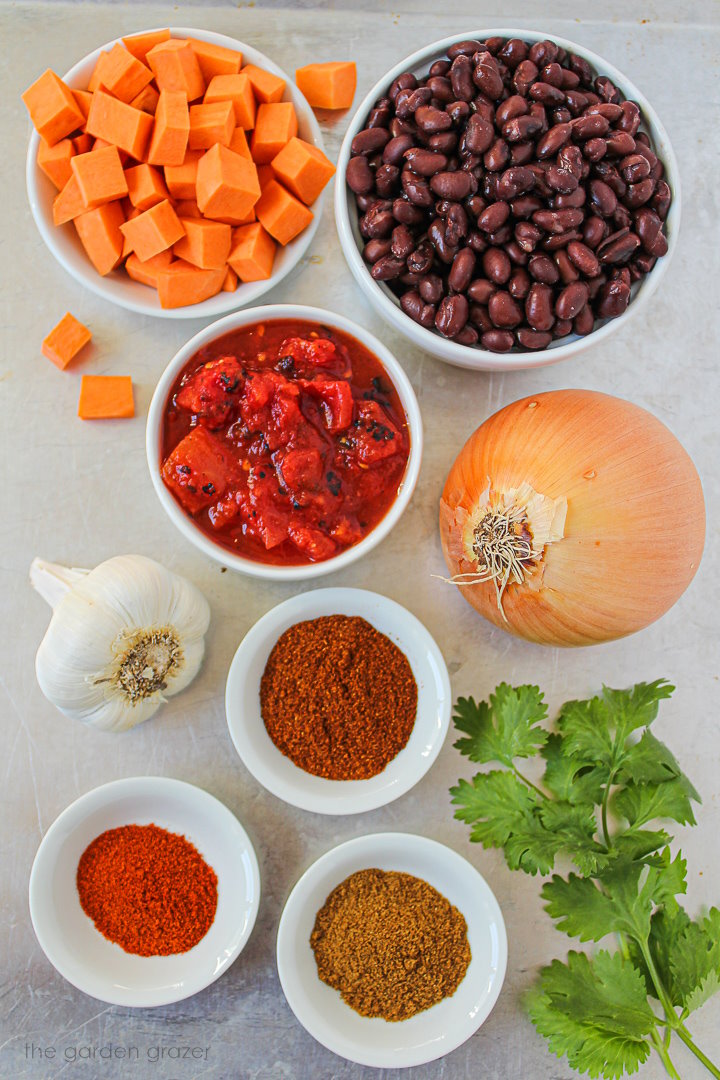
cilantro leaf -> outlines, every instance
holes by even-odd
[[[682,779],[677,778],[661,783],[631,783],[619,790],[613,799],[613,809],[621,817],[628,821],[632,829],[639,828],[643,825],[658,818],[669,818],[681,824],[696,824],[691,804]]]
[[[670,964],[670,959],[677,941],[690,924],[690,920],[684,909],[677,904],[673,911],[660,906],[652,915],[648,943],[648,947],[661,981],[667,992],[672,1003],[678,1007],[682,1004],[675,989]],[[638,943],[633,938],[628,938],[627,943],[631,959],[645,977],[647,993],[657,999],[657,992]]]
[[[646,727],[656,718],[659,701],[670,696],[675,688],[661,678],[652,683],[639,683],[628,690],[615,690],[604,686],[602,695],[583,701],[571,701],[562,706],[557,725],[566,739],[566,752],[576,756],[581,763],[603,765],[615,770],[625,755],[625,740],[638,727]]]
[[[617,858],[624,862],[632,862],[640,860],[666,846],[672,838],[665,830],[647,830],[639,829],[618,834],[613,838],[612,847]]]
[[[538,687],[527,685],[514,688],[502,682],[486,702],[476,703],[473,698],[461,698],[457,701],[453,719],[458,730],[466,733],[468,737],[457,740],[454,746],[472,760],[479,763],[497,761],[511,767],[514,759],[534,756],[547,739],[547,732],[537,725],[547,716],[547,708]]]
[[[552,918],[559,920],[556,928],[572,937],[578,937],[580,941],[598,941],[607,935],[618,929],[618,915],[614,908],[612,900],[596,886],[593,880],[571,873],[566,880],[555,874],[551,880],[543,885],[541,894],[546,902],[545,909]]]
[[[565,753],[563,736],[553,732],[548,738],[541,752],[546,762],[543,783],[548,790],[559,799],[575,804],[587,803],[592,805],[601,803],[603,792],[603,786],[609,779],[609,770],[601,768],[585,766],[574,757]]]
[[[618,779],[623,782],[648,783],[663,783],[670,780],[681,778],[684,782],[687,795],[696,802],[701,802],[699,794],[683,772],[674,756],[667,746],[657,739],[652,732],[646,730],[639,741],[626,749],[621,767],[618,772]]]
[[[601,951],[591,960],[584,953],[569,952],[566,965],[557,960],[542,970],[540,986],[528,995],[529,1014],[538,1031],[548,1039],[550,1049],[558,1056],[566,1055],[571,1066],[594,1077],[603,1077],[610,1080],[635,1071],[650,1056],[651,1048],[646,1037],[655,1027],[655,1017],[648,1004],[641,974],[632,964],[617,954]]]
[[[512,833],[526,826],[537,803],[537,797],[511,773],[501,770],[494,770],[487,773],[476,774],[471,783],[461,779],[457,786],[451,789],[452,802],[459,807],[454,816],[472,826],[471,839],[480,842],[486,847],[503,847]]]
[[[698,1008],[716,992],[720,989],[720,910],[712,908],[708,916],[701,921],[689,922],[674,943],[669,959],[669,968],[672,976],[673,998],[689,1012]]]
[[[648,727],[656,718],[660,701],[671,697],[675,689],[667,680],[660,679],[650,683],[638,683],[629,690],[616,690],[603,686],[602,698],[613,718],[618,743],[622,743],[631,732],[641,727]]]
[[[595,840],[597,825],[594,807],[587,804],[573,805],[567,802],[557,800],[544,803],[539,811],[542,824],[558,841],[557,853],[561,851],[572,860],[583,874],[593,874],[608,866],[611,858],[605,847]]]

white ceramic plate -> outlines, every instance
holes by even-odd
[[[501,910],[487,883],[468,861],[449,848],[425,837],[404,833],[381,833],[359,837],[336,847],[316,861],[298,881],[287,900],[278,928],[277,961],[280,980],[287,1001],[298,1020],[317,1041],[346,1059],[367,1066],[390,1069],[420,1065],[443,1056],[462,1044],[477,1030],[490,1013],[501,991],[507,963],[507,936]],[[344,1003],[339,993],[320,980],[309,941],[317,913],[333,889],[352,873],[370,868],[407,872],[427,881],[460,910],[466,919],[472,959],[463,981],[451,997],[405,1021],[393,1023],[362,1017]]]
[[[82,991],[105,1002],[132,1007],[154,1007],[178,1001],[200,991],[222,975],[241,952],[252,931],[259,905],[260,879],[256,856],[248,835],[233,814],[213,796],[195,786],[170,778],[150,776],[119,780],[94,789],[67,807],[50,827],[40,845],[31,872],[29,893],[31,918],[39,943],[49,960],[63,977]],[[91,841],[106,830],[129,824],[152,824],[187,837],[218,876],[218,905],[215,919],[205,937],[187,953],[146,958],[130,954],[104,937],[81,908],[76,885],[77,862]]]
[[[257,300],[285,278],[299,262],[308,249],[318,228],[325,201],[324,191],[312,205],[313,221],[299,236],[285,246],[278,247],[271,277],[264,281],[239,284],[235,292],[222,292],[201,303],[173,309],[162,309],[154,289],[134,281],[121,268],[103,277],[95,270],[84,251],[72,222],[55,228],[52,218],[52,203],[58,191],[37,165],[38,135],[33,128],[29,143],[26,168],[27,191],[33,217],[45,243],[58,262],[81,284],[105,299],[127,309],[143,314],[172,319],[188,318],[213,319]],[[268,57],[248,44],[227,36],[200,29],[173,27],[169,30],[174,38],[195,38],[243,53],[243,64],[251,63],[286,80],[284,100],[293,102],[298,120],[298,133],[300,137],[324,150],[321,132],[311,107],[287,74]],[[117,38],[101,46],[74,65],[62,78],[72,88],[85,88],[101,52],[108,50],[123,38]],[[137,30],[132,33],[144,33],[152,31]]]
[[[546,365],[576,356],[591,346],[605,343],[609,335],[625,326],[630,317],[646,306],[665,273],[677,245],[681,208],[680,175],[676,159],[666,130],[649,101],[631,81],[610,63],[585,47],[553,33],[518,28],[491,28],[458,33],[433,43],[403,59],[381,78],[368,93],[351,119],[338,157],[335,190],[335,217],[340,242],[351,272],[367,298],[386,321],[419,348],[452,365],[478,370],[517,370]],[[353,196],[344,181],[352,140],[361,129],[376,100],[385,94],[396,77],[409,70],[423,76],[435,60],[445,57],[448,46],[462,40],[483,40],[495,36],[508,39],[517,37],[530,42],[548,39],[587,60],[595,72],[610,77],[626,98],[637,102],[643,114],[643,125],[657,154],[665,165],[667,181],[673,193],[673,199],[666,223],[668,252],[642,280],[633,287],[632,299],[625,313],[617,318],[603,321],[589,336],[573,335],[554,341],[548,349],[524,352],[494,353],[479,347],[462,346],[414,322],[401,310],[398,300],[386,285],[374,281],[361,255],[365,241],[360,236]]]
[[[282,800],[302,809],[327,814],[343,815],[368,811],[391,802],[412,788],[427,772],[440,751],[448,729],[451,707],[451,693],[447,668],[438,646],[419,620],[399,604],[379,594],[351,588],[330,588],[304,593],[276,606],[255,624],[242,641],[231,663],[226,690],[226,710],[230,734],[236,749],[247,768],[264,787]],[[336,781],[314,776],[299,768],[276,747],[265,730],[260,710],[259,691],[261,678],[271,651],[281,634],[297,622],[335,614],[361,616],[400,647],[409,661],[418,686],[418,707],[416,721],[408,743],[380,774],[365,780]]]

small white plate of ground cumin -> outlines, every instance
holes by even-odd
[[[422,623],[404,607],[380,594],[351,588],[326,588],[305,593],[277,605],[253,626],[238,648],[228,673],[226,707],[229,730],[237,752],[250,772],[269,791],[291,805],[314,812],[339,815],[363,812],[385,805],[408,791],[425,775],[439,753],[448,730],[451,708],[451,693],[447,667],[438,646]]]
[[[379,833],[355,838],[332,849],[310,866],[291,891],[280,920],[277,941],[278,972],[285,997],[298,1020],[315,1039],[335,1053],[361,1065],[388,1069],[418,1066],[446,1055],[471,1037],[489,1015],[499,995],[507,964],[507,937],[501,910],[486,881],[466,859],[442,844],[422,836],[405,833]]]

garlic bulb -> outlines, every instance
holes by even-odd
[[[199,670],[204,654],[204,637],[211,617],[207,601],[195,586],[153,560],[136,554],[111,558],[90,571],[67,568],[35,558],[30,569],[30,582],[55,610],[36,657],[36,673],[42,693],[64,714],[102,730],[123,731],[150,718],[166,699],[187,687]]]

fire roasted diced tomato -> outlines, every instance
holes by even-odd
[[[321,483],[323,475],[323,459],[320,452],[316,449],[290,449],[279,454],[276,465],[283,483],[292,497],[297,498],[303,497],[307,493],[317,491]]]
[[[176,403],[178,407],[198,417],[199,422],[211,428],[221,427],[227,422],[238,400],[238,392],[242,386],[241,366],[234,356],[226,356],[205,364],[184,383],[176,396]]]
[[[289,538],[295,546],[313,562],[322,561],[330,557],[335,553],[337,545],[334,541],[318,528],[311,525],[301,524],[291,519],[288,529]]]
[[[349,427],[353,419],[354,401],[351,388],[347,381],[322,378],[319,377],[311,380],[298,380],[305,394],[318,402],[325,427],[332,433],[345,430]]]
[[[328,339],[319,337],[308,340],[298,337],[290,337],[282,342],[278,351],[279,362],[282,370],[282,363],[285,358],[291,358],[296,368],[307,366],[316,367],[323,367],[334,363],[337,358],[337,352],[335,344]]]
[[[196,427],[185,436],[164,462],[162,472],[164,481],[187,511],[194,513],[215,503],[228,487],[230,464],[223,443],[204,428]]]
[[[402,451],[402,442],[399,432],[381,405],[371,400],[365,400],[357,403],[355,424],[353,428],[351,441],[357,460],[365,465],[371,466]]]

